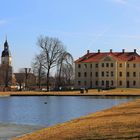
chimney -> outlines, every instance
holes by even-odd
[[[98,53],[100,53],[100,49],[98,49]]]
[[[135,48],[134,51],[135,54],[137,52]]]
[[[110,49],[110,53],[112,53],[112,49]]]
[[[122,49],[122,53],[125,53],[125,49]]]
[[[87,50],[87,54],[89,54],[89,52],[91,51]]]

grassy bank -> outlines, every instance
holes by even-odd
[[[8,92],[0,92],[0,96],[5,96],[16,95],[20,95],[18,96],[23,95],[86,95],[84,96],[89,95],[140,95],[140,89],[129,89],[131,88],[127,89],[126,88],[124,89],[117,89],[107,90],[103,90],[99,92],[98,91],[97,89],[92,89],[88,90],[88,93],[84,92],[85,93],[80,93],[80,90],[76,91],[57,91],[45,92],[29,91],[24,91]]]
[[[48,139],[55,140],[65,140],[67,139],[72,140],[76,140],[81,139],[79,140],[92,139],[123,139],[121,140],[128,139],[140,139],[140,99],[137,100],[129,103],[127,103],[99,112],[83,117],[61,124],[51,127],[40,130],[35,132],[31,134],[28,134],[24,136],[19,138],[15,138],[14,140],[50,140]]]

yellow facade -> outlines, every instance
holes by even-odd
[[[94,62],[95,61],[85,62],[82,61],[78,62],[76,60],[75,65],[75,87],[78,88],[100,88],[104,89],[109,88],[140,88],[140,61],[131,61],[119,60],[113,57],[114,56],[109,54],[111,53],[109,53],[102,58],[98,60],[100,61]]]

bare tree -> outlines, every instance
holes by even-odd
[[[31,70],[31,68],[24,68],[25,74],[25,87],[26,91],[28,87],[28,82],[27,82],[29,74],[30,74]]]
[[[57,77],[57,85],[58,87],[63,85],[63,84],[67,85],[71,83],[70,82],[73,76],[73,58],[71,54],[66,51],[62,53],[58,61],[57,68],[57,74],[58,72]]]
[[[64,64],[62,70],[62,77],[64,77],[65,83],[65,85],[69,86],[73,84],[74,78],[74,74],[73,65],[71,64]]]
[[[19,85],[19,89],[21,92],[22,88],[23,83],[24,85],[25,79],[25,75],[22,71],[22,73],[15,73],[16,81]]]
[[[43,61],[43,56],[44,58],[43,54],[38,54],[40,55],[36,55],[33,63],[32,64],[33,72],[37,77],[37,83],[40,90],[41,87],[42,79],[45,75],[45,71],[43,66],[44,62]]]
[[[37,45],[41,48],[43,56],[43,66],[46,70],[47,76],[47,91],[49,91],[50,81],[50,70],[57,65],[57,63],[62,53],[64,52],[64,48],[62,42],[57,39],[58,38],[53,38],[40,36],[38,39]]]
[[[31,68],[21,68],[20,71],[19,75],[20,74],[24,76],[24,80],[25,88],[27,91],[28,85],[28,81],[29,75],[31,71]],[[22,77],[22,76],[21,75],[21,77]]]
[[[16,78],[16,80],[20,87],[20,89],[21,91],[23,86],[25,90],[28,90],[32,88],[32,86],[36,85],[36,76],[31,72],[31,68],[21,68],[18,73],[14,73],[14,74]]]

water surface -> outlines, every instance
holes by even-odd
[[[68,96],[70,97],[64,96],[40,96],[36,97],[4,97],[0,98],[0,122],[22,124],[38,125],[47,126],[53,125],[59,123],[60,123],[85,115],[105,109],[121,103],[127,102],[136,99],[133,97],[122,97],[124,98],[118,97],[105,97],[81,96]]]

